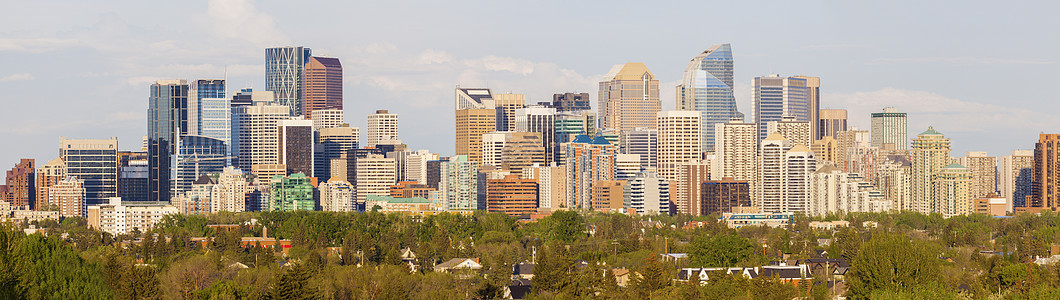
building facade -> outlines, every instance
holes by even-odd
[[[661,109],[661,104],[659,96],[659,82],[643,63],[625,63],[627,64],[614,66],[605,77],[605,81],[599,83],[599,93],[598,104],[600,123],[600,127],[620,131],[632,130],[638,127],[654,129],[656,125],[655,119],[657,114]]]
[[[658,175],[668,181],[678,181],[678,166],[699,160],[704,156],[701,147],[701,113],[693,111],[664,111],[657,114],[658,144]]]
[[[324,109],[332,109],[340,111],[343,109],[343,71],[342,66],[338,58],[326,57],[314,57],[309,58],[304,67],[305,76],[304,79],[304,114],[307,119],[313,119],[313,112]]]
[[[703,131],[701,142],[701,149],[713,149],[715,139],[714,124],[727,122],[734,118],[743,119],[744,115],[738,111],[733,91],[734,86],[733,75],[733,58],[730,44],[720,44],[712,46],[692,59],[684,71],[682,83],[676,87],[677,109],[679,110],[700,112]]]
[[[871,114],[871,128],[872,136],[871,140],[872,146],[884,149],[904,150],[908,148],[907,117],[907,113],[899,112],[896,108],[888,107],[881,112]]]
[[[66,164],[67,176],[75,176],[79,179],[84,181],[84,186],[86,190],[86,205],[95,205],[109,201],[108,199],[117,195],[118,162],[118,141],[116,136],[105,140],[94,140],[86,139],[76,140],[60,137],[60,159]],[[169,184],[168,180],[165,185],[168,190]]]
[[[306,65],[312,56],[310,48],[299,46],[286,46],[288,47],[265,48],[265,90],[274,92],[277,103],[288,108],[288,116],[295,116],[304,115],[304,98],[306,76],[305,71]]]
[[[527,216],[537,212],[538,196],[538,185],[536,181],[532,179],[523,179],[516,175],[509,175],[502,179],[494,179],[488,180],[487,187],[487,210],[490,212],[500,212],[514,217],[523,216]]]
[[[759,140],[766,138],[770,133],[767,126],[769,121],[783,121],[784,116],[793,117],[795,121],[809,122],[810,112],[809,101],[807,97],[807,79],[792,77],[780,77],[778,74],[760,77],[755,77],[752,82],[753,90],[753,120],[758,126]]]
[[[369,147],[374,147],[379,144],[389,144],[398,139],[398,119],[396,114],[389,113],[389,110],[378,110],[373,114],[368,115],[367,127],[366,146]]]

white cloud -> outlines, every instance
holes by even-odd
[[[271,15],[260,11],[248,0],[209,0],[207,7],[207,11],[203,14],[196,16],[194,20],[199,24],[201,28],[225,40],[231,39],[245,41],[261,47],[286,43],[290,40],[276,25]]]
[[[900,58],[878,58],[868,63],[871,64],[890,64],[913,63],[938,63],[964,66],[973,65],[1051,65],[1060,64],[1060,61],[1033,59],[1009,59],[982,57],[960,56],[958,57],[922,57]]]
[[[885,107],[896,107],[899,111],[908,112],[908,127],[910,133],[918,132],[930,126],[944,132],[979,132],[1002,129],[1038,130],[1048,128],[1058,128],[1060,121],[1046,112],[1028,109],[967,101],[948,97],[931,92],[900,89],[890,87],[874,91],[847,93],[822,93],[822,108],[843,108],[848,110],[848,121],[851,126],[856,126],[862,129],[869,129],[869,115],[873,112],[879,112]]]
[[[36,77],[29,73],[22,73],[18,74],[14,74],[10,75],[0,78],[0,82],[19,81],[34,80],[35,78]]]
[[[453,57],[449,53],[432,49],[428,49],[420,53],[418,60],[420,64],[430,65],[431,64],[441,64],[448,63],[453,61]]]
[[[504,71],[519,74],[525,76],[534,72],[535,63],[527,60],[511,58],[512,57],[501,57],[490,55],[485,57],[474,59],[465,60],[464,62],[469,68],[476,69],[484,69],[490,71]]]

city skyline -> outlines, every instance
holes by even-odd
[[[768,38],[744,34],[779,23],[734,18],[749,8],[735,3],[731,16],[720,12],[708,17],[729,21],[732,29],[689,29],[705,37],[692,40],[667,32],[666,28],[688,28],[679,16],[691,13],[661,4],[640,11],[655,22],[643,29],[631,24],[614,24],[620,28],[658,33],[633,46],[590,34],[595,27],[587,27],[584,34],[565,32],[610,13],[631,14],[609,8],[578,21],[567,13],[540,17],[561,21],[533,30],[505,23],[492,29],[460,22],[407,36],[387,34],[424,23],[396,24],[388,30],[369,30],[338,38],[330,30],[310,31],[320,23],[298,17],[275,4],[240,1],[216,1],[191,5],[157,4],[178,14],[147,17],[141,4],[102,8],[72,2],[57,9],[34,3],[19,4],[26,13],[0,21],[8,30],[0,34],[0,63],[6,66],[0,75],[1,101],[9,108],[0,113],[0,139],[18,141],[18,146],[0,149],[0,165],[14,165],[19,158],[30,157],[42,162],[52,159],[60,135],[76,139],[96,139],[118,136],[120,150],[138,149],[145,127],[150,82],[166,79],[228,79],[228,95],[244,87],[265,90],[263,51],[267,47],[300,46],[314,49],[314,54],[344,60],[346,121],[355,127],[366,128],[363,117],[380,108],[403,116],[402,139],[412,147],[449,154],[453,141],[446,133],[454,129],[449,115],[429,117],[434,110],[451,106],[451,90],[455,85],[492,88],[497,93],[526,93],[528,104],[549,100],[553,93],[582,92],[592,94],[611,65],[642,61],[660,81],[660,98],[664,111],[675,108],[675,89],[690,58],[713,44],[732,44],[737,110],[750,111],[750,78],[771,74],[799,74],[822,77],[821,108],[848,109],[850,126],[869,130],[869,114],[889,105],[909,114],[909,133],[921,132],[930,124],[953,138],[953,152],[984,151],[997,157],[1018,149],[1033,149],[1037,134],[1058,126],[1042,112],[1055,108],[1044,89],[1010,88],[1014,86],[1045,86],[1051,77],[1048,72],[1060,59],[1040,43],[1053,43],[1047,38],[1007,35],[1022,28],[1055,27],[1057,20],[1003,15],[986,21],[961,12],[977,11],[979,4],[963,8],[920,6],[913,14],[945,14],[951,24],[975,24],[968,29],[918,18],[909,25],[887,19],[906,11],[888,7],[830,7],[820,21],[795,23],[821,30],[810,38]],[[589,47],[551,49],[541,43],[517,43],[520,47],[496,43],[484,47],[459,41],[445,41],[435,32],[445,30],[536,42],[543,35],[558,41],[580,41]],[[377,7],[359,7],[365,16],[335,29],[370,23],[396,10],[389,3]],[[500,18],[504,3],[477,6],[489,19]],[[529,9],[528,15],[561,7],[560,2]],[[992,38],[1006,42],[1013,47],[986,47]],[[891,25],[887,30],[910,33],[900,38],[878,32]],[[866,11],[866,19],[847,16],[843,11]],[[336,7],[329,15],[353,12],[351,7]],[[192,26],[185,26],[176,15],[191,15]],[[763,20],[782,11],[763,11]],[[858,29],[869,31],[863,37],[850,34]],[[945,34],[953,40],[937,41],[934,37]],[[1015,76],[978,76],[982,72]],[[598,99],[591,97],[593,110],[598,109]],[[812,12],[811,7],[786,8]],[[42,58],[56,63],[39,65]],[[73,90],[83,91],[72,101]],[[53,14],[37,13],[48,8]],[[436,132],[416,128],[437,128]]]

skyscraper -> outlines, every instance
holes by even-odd
[[[1060,151],[1056,151],[1060,145],[1060,134],[1040,134],[1040,140],[1035,144],[1034,156],[1033,175],[1031,185],[1031,197],[1026,201],[1025,206],[1031,212],[1043,210],[1050,210],[1057,211],[1060,207],[1060,169],[1058,169],[1058,163],[1060,163]]]
[[[309,176],[313,176],[314,158],[313,122],[309,120],[303,120],[292,119],[278,121],[277,144],[279,147],[279,154],[280,164],[286,165],[287,170],[287,174],[303,173]]]
[[[287,107],[264,101],[251,106],[241,106],[233,108],[233,139],[237,147],[233,150],[238,155],[238,167],[243,170],[253,170],[252,165],[270,165],[279,163],[278,125],[280,121],[289,119]]]
[[[363,203],[367,201],[368,195],[389,196],[390,188],[397,181],[396,164],[394,159],[385,157],[377,154],[370,154],[366,157],[356,159],[356,176],[354,187],[356,190],[356,198],[359,203]]]
[[[534,132],[540,134],[540,146],[544,148],[545,154],[543,165],[548,165],[558,160],[558,146],[555,141],[556,133],[556,109],[534,105],[514,110],[514,123],[509,130],[513,130],[519,132]]]
[[[988,156],[987,152],[977,151],[967,152],[966,156],[957,158],[955,162],[967,168],[971,177],[971,187],[970,191],[972,199],[987,197],[988,195],[997,193],[997,158],[992,156]]]
[[[640,173],[624,187],[624,207],[639,214],[658,214],[669,215],[672,203],[671,199],[669,181],[658,176],[655,172],[649,171],[645,171]]]
[[[557,149],[556,152],[557,157],[562,158],[562,144],[570,142],[578,135],[585,135],[594,136],[598,133],[597,126],[597,122],[596,113],[588,111],[568,111],[566,112],[557,112],[555,119],[555,137],[554,141]],[[556,160],[561,162],[561,159]]]
[[[643,63],[628,63],[614,66],[606,76],[604,81],[599,83],[599,109],[600,127],[622,131],[629,130],[639,127],[655,129],[655,116],[661,109],[658,81]]]
[[[312,120],[314,125],[314,131],[318,132],[322,129],[339,127],[344,124],[344,114],[341,109],[331,108],[314,110],[311,118],[306,118]]]
[[[754,123],[758,124],[759,139],[763,139],[769,135],[767,123],[771,121],[782,121],[785,116],[793,117],[795,121],[810,122],[810,105],[807,95],[807,79],[792,77],[782,77],[777,74],[753,78],[753,115]]]
[[[701,159],[703,154],[701,148],[701,113],[694,111],[662,111],[657,114],[658,142],[658,176],[671,181],[678,181],[678,166]]]
[[[703,183],[710,180],[709,176],[710,162],[708,161],[697,160],[678,165],[678,179],[671,182],[676,183],[677,187],[676,195],[671,195],[678,213],[696,215],[702,215],[702,211],[701,200]]]
[[[160,80],[151,85],[151,93],[149,99],[148,122],[148,160],[150,169],[149,174],[149,201],[169,201],[171,189],[172,160],[176,152],[176,147],[180,137],[189,133],[188,91],[189,87],[186,80]],[[87,199],[89,205],[94,205],[106,203],[106,198],[99,198],[93,190],[93,179],[79,176],[85,182],[88,193]]]
[[[43,165],[36,169],[35,176],[35,183],[37,202],[35,206],[38,210],[45,209],[49,209],[53,203],[49,202],[49,188],[57,183],[67,176],[67,171],[65,162],[60,158],[56,158]],[[82,187],[83,190],[83,182]]]
[[[820,109],[818,115],[818,121],[815,127],[816,132],[815,136],[815,140],[820,140],[827,136],[834,137],[838,131],[847,131],[847,111],[844,109]]]
[[[226,148],[231,144],[231,99],[226,96],[226,84],[224,79],[195,80],[195,85],[191,85],[188,97],[188,134],[204,136],[220,140],[224,143]]]
[[[307,119],[312,119],[312,112],[323,109],[336,109],[341,111],[343,108],[343,70],[339,59],[328,57],[319,57],[313,56],[305,63],[304,113]]]
[[[712,162],[710,175],[712,180],[720,180],[725,177],[733,178],[734,180],[747,181],[750,185],[752,193],[751,199],[755,199],[756,165],[758,146],[757,129],[756,124],[745,122],[739,119],[734,119],[730,122],[715,124],[715,158]]]
[[[201,175],[209,173],[220,173],[227,166],[228,146],[221,140],[214,138],[196,135],[184,135],[179,137],[176,152],[172,157],[170,178],[172,182],[170,194],[175,196],[191,192],[192,185]]]
[[[871,145],[886,150],[903,150],[908,149],[908,141],[906,117],[906,113],[898,112],[894,107],[886,107],[881,113],[871,113]]]
[[[86,189],[84,185],[84,181],[79,179],[75,176],[67,176],[49,187],[48,197],[47,202],[55,206],[48,209],[54,208],[59,211],[61,217],[84,217],[86,212]]]
[[[876,186],[884,193],[884,197],[892,203],[891,209],[896,211],[903,210],[912,210],[911,200],[911,168],[912,164],[908,155],[888,155],[881,158],[877,175]]]
[[[738,111],[733,92],[733,59],[730,44],[720,44],[712,46],[692,59],[685,70],[682,83],[676,87],[677,110],[700,111],[703,131],[701,145],[702,149],[713,149],[714,137],[714,124],[727,122],[734,118],[743,119],[744,115]]]
[[[806,80],[806,89],[807,108],[808,116],[807,120],[812,128],[821,121],[820,108],[820,78],[816,77],[800,75],[797,75],[793,78],[798,78]],[[822,137],[816,132],[811,132],[811,140],[815,140]]]
[[[537,212],[538,194],[538,185],[536,181],[532,179],[523,179],[516,175],[508,175],[501,179],[489,179],[487,185],[487,210],[490,212],[500,212],[513,217],[523,216],[527,216]]]
[[[574,93],[568,92],[561,94],[554,94],[552,103],[549,107],[553,108],[558,112],[574,111],[591,110],[590,99],[589,93]]]
[[[615,163],[617,151],[616,147],[602,137],[591,138],[586,135],[579,135],[575,140],[564,145],[565,160],[564,165],[567,174],[566,203],[552,203],[554,208],[558,207],[575,208],[591,208],[592,185],[596,182],[615,179]]]
[[[998,188],[1001,192],[1001,196],[1008,199],[1008,211],[1013,211],[1013,207],[1021,207],[1025,205],[1026,196],[1030,194],[1030,190],[1034,168],[1034,150],[1013,150],[1011,155],[1000,157],[998,173]]]
[[[786,116],[780,121],[773,121],[767,122],[767,131],[771,133],[778,132],[788,140],[792,141],[793,145],[799,145],[810,146],[814,134],[809,122],[796,121],[794,117]]]
[[[347,124],[343,124],[337,127],[319,129],[317,132],[317,143],[314,147],[314,177],[326,182],[331,176],[331,164],[332,160],[341,158],[342,154],[359,148],[359,130],[355,127],[351,127]],[[320,116],[323,111],[317,111],[314,117]]]
[[[951,163],[941,168],[933,177],[933,197],[932,212],[941,214],[944,217],[949,217],[957,215],[966,215],[974,212],[973,203],[973,198],[971,194],[972,179],[969,170],[963,166],[955,163]]]
[[[314,210],[316,205],[313,194],[315,180],[301,173],[297,173],[289,176],[274,175],[271,183],[270,210],[277,211]]]
[[[455,141],[456,151],[456,155],[466,155],[471,162],[482,163],[482,149],[483,151],[482,138],[483,134],[496,131],[496,114],[494,109],[465,109],[456,111],[456,137]]]
[[[375,114],[369,114],[367,118],[367,126],[366,147],[374,147],[385,142],[398,140],[398,119],[396,114],[389,113],[389,110],[376,110]]]
[[[541,134],[537,132],[509,132],[504,146],[501,151],[501,162],[500,166],[505,170],[509,171],[513,175],[521,175],[525,169],[535,165],[545,165],[547,159],[546,148],[541,146]]]
[[[702,192],[699,204],[700,206],[700,215],[709,215],[715,213],[721,213],[734,212],[734,208],[752,206],[748,181],[735,180],[730,177],[726,177],[719,180],[713,180],[704,182],[701,188]]]
[[[106,140],[86,139],[74,140],[60,137],[60,159],[66,164],[67,176],[74,176],[83,181],[86,192],[85,202],[89,205],[107,203],[109,198],[117,196],[118,160],[117,155],[118,143],[117,136]],[[160,192],[169,193],[169,183],[167,179],[165,183],[165,190]],[[168,172],[165,174],[168,180]]]
[[[265,48],[265,90],[274,92],[277,104],[289,107],[288,115],[293,116],[303,115],[305,84],[305,67],[311,56],[311,49],[300,46],[289,46],[285,47]]]
[[[944,167],[950,164],[950,140],[930,126],[927,130],[918,135],[912,142],[912,169],[911,204],[908,209],[926,214],[935,212],[939,212],[934,198],[935,194],[933,189],[934,183],[934,176]]]
[[[807,210],[809,205],[809,175],[816,170],[816,162],[811,151],[804,145],[791,146],[791,142],[785,139],[778,133],[774,133],[763,140],[759,150],[757,184],[757,200],[760,204],[762,212],[771,213],[798,212]]]
[[[20,209],[28,208],[36,210],[41,210],[36,206],[37,202],[34,161],[33,159],[22,159],[11,170],[6,171],[6,183],[7,195],[0,195],[0,198],[5,198],[9,205],[16,206]]]
[[[440,168],[440,179],[438,188],[440,197],[439,201],[446,210],[468,210],[481,209],[478,205],[477,197],[478,183],[478,163],[471,161],[465,155],[458,155],[449,158],[448,161],[442,161]]]
[[[495,102],[495,106],[497,117],[496,119],[498,131],[515,131],[515,126],[516,110],[526,106],[525,95],[523,94],[516,94],[508,93],[506,94],[494,94],[493,98]]]
[[[659,133],[657,129],[636,128],[633,130],[624,131],[620,133],[620,153],[627,154],[633,154],[638,155],[641,162],[640,167],[643,169],[656,169],[658,160],[658,143]]]

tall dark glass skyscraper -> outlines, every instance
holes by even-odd
[[[719,44],[712,46],[705,51],[693,58],[685,69],[682,83],[676,87],[677,109],[681,110],[701,112],[702,131],[701,140],[701,146],[704,151],[713,151],[715,135],[714,130],[714,124],[728,122],[734,118],[743,119],[744,115],[738,111],[733,92],[733,59],[730,44]]]
[[[196,135],[185,135],[180,137],[175,154],[171,163],[172,193],[176,195],[189,192],[192,184],[201,174],[221,173],[227,164],[228,147],[225,142],[215,138]]]
[[[303,115],[305,80],[305,66],[311,56],[311,49],[300,46],[265,48],[265,90],[274,92],[277,103],[288,107],[292,116]]]
[[[149,167],[148,180],[148,201],[170,201],[172,157],[179,138],[188,132],[188,97],[189,87],[186,80],[160,80],[151,85],[151,92],[149,100],[148,123],[148,163]]]

